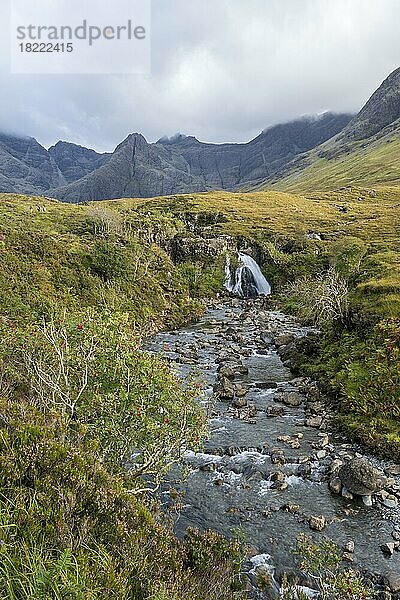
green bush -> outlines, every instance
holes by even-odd
[[[128,262],[122,248],[114,243],[107,241],[97,241],[94,246],[91,257],[91,268],[92,272],[102,278],[106,282],[112,281],[124,275],[128,268]]]
[[[48,411],[45,415],[24,398],[8,399],[0,402],[0,597],[14,600],[51,599],[99,599],[104,597],[125,600],[145,600],[156,597],[162,589],[167,598],[182,597],[192,600],[217,600],[239,598],[233,590],[237,586],[238,544],[226,542],[213,533],[212,544],[207,534],[195,534],[199,552],[207,553],[209,561],[206,566],[193,563],[190,543],[179,542],[167,526],[131,491],[134,485],[128,472],[112,473],[101,458],[101,442],[86,436],[83,429],[76,430],[73,443],[64,418],[58,411]]]
[[[127,315],[99,315],[89,310],[76,317],[65,317],[63,322],[48,322],[26,329],[3,326],[3,373],[0,410],[0,596],[19,600],[61,598],[81,599],[106,597],[120,599],[177,598],[222,600],[237,597],[239,550],[237,544],[228,542],[216,534],[191,533],[187,541],[179,542],[170,530],[144,505],[143,488],[154,488],[187,446],[197,447],[201,440],[205,417],[196,398],[198,389],[184,386],[171,374],[166,362],[138,350],[138,337],[134,335]],[[208,559],[206,566],[194,558],[194,548]],[[132,448],[140,448],[140,454],[134,462],[129,460]]]
[[[28,393],[31,401],[45,414],[58,411],[64,420],[67,439],[73,441],[77,430],[89,439],[96,439],[100,444],[101,456],[107,463],[118,468],[127,467],[133,450],[138,449],[137,461],[129,466],[137,478],[143,475],[151,478],[150,487],[157,484],[186,448],[198,446],[204,434],[205,416],[196,397],[198,389],[180,383],[170,370],[167,363],[153,355],[138,350],[138,336],[132,333],[128,314],[103,314],[101,318],[95,311],[89,310],[76,317],[64,318],[63,322],[45,322],[28,330],[12,329],[4,334],[3,362],[9,361],[9,350],[13,348],[13,359],[4,370],[12,381],[17,382],[20,393]]]
[[[360,573],[350,568],[342,566],[342,558],[340,550],[334,543],[327,539],[318,544],[314,543],[308,536],[301,535],[298,540],[296,552],[300,560],[299,567],[306,578],[311,581],[311,586],[318,592],[320,600],[371,600],[377,597],[372,588],[363,578]],[[296,581],[292,582],[285,578],[283,582],[282,600],[305,600],[308,596],[299,589]]]

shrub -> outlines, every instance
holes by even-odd
[[[91,268],[92,272],[102,278],[106,282],[111,281],[123,276],[128,267],[127,259],[123,251],[123,248],[114,243],[107,241],[98,241],[95,245],[91,257]]]
[[[313,588],[318,591],[318,599],[323,600],[372,600],[376,595],[358,572],[349,568],[342,568],[342,558],[339,548],[331,541],[325,540],[318,544],[313,543],[309,537],[303,535],[298,538],[296,553],[300,559],[300,568],[306,578],[312,581]],[[296,582],[289,582],[286,577],[283,583],[282,600],[302,600],[308,597],[298,586]]]
[[[63,418],[67,439],[73,442],[76,431],[85,432],[85,437],[99,440],[102,459],[117,468],[129,467],[139,484],[143,475],[151,478],[145,486],[150,489],[156,487],[169,468],[176,462],[187,447],[197,447],[204,433],[205,416],[197,399],[198,388],[181,384],[171,372],[166,361],[138,350],[138,337],[132,333],[127,315],[103,315],[102,320],[90,309],[77,318],[65,318],[63,323],[48,322],[31,328],[28,332],[17,330],[9,333],[9,344],[14,346],[13,377],[19,381],[20,388],[27,391],[33,403],[46,415],[58,410]],[[130,459],[135,448],[137,455],[135,462]]]
[[[198,554],[209,556],[206,566],[193,560],[192,543],[180,542],[166,525],[145,507],[143,498],[132,495],[129,474],[110,472],[98,451],[101,442],[77,435],[72,443],[63,416],[56,411],[41,412],[23,398],[10,399],[0,401],[0,597],[12,600],[59,600],[64,599],[79,600],[108,598],[116,600],[145,600],[155,598],[186,598],[190,600],[232,600],[241,596],[237,592],[238,544],[225,541],[216,535],[193,533]]]
[[[87,209],[86,220],[86,224],[93,235],[98,236],[96,235],[107,237],[105,236],[120,234],[124,232],[123,220],[120,214],[104,206],[96,205],[92,205]]]
[[[348,314],[348,299],[349,291],[347,283],[332,266],[327,272],[322,274],[316,278],[305,277],[298,280],[287,288],[287,292],[299,314],[306,322],[321,326],[338,321],[343,324],[346,322]]]

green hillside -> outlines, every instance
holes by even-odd
[[[235,589],[242,551],[240,542],[226,542],[217,534],[192,531],[180,542],[146,490],[155,489],[185,447],[198,448],[205,431],[205,416],[199,406],[197,382],[183,387],[163,360],[139,352],[141,337],[165,325],[176,326],[198,316],[204,308],[198,298],[202,293],[189,284],[183,267],[175,265],[161,245],[185,226],[176,219],[129,210],[129,215],[105,207],[71,206],[48,200],[7,195],[0,198],[0,326],[2,341],[0,353],[0,597],[14,599],[95,599],[100,598],[158,600],[182,598],[197,600],[242,597]],[[141,448],[141,461],[127,473],[125,466],[133,448]],[[212,291],[214,272],[211,265],[208,285]]]
[[[0,430],[0,590],[8,598],[101,598],[157,600],[229,600],[243,597],[237,582],[244,548],[239,541],[229,543],[213,533],[190,532],[183,541],[178,541],[146,490],[155,488],[186,447],[199,448],[206,432],[205,419],[197,401],[199,382],[184,386],[170,372],[166,362],[139,352],[142,337],[163,327],[175,327],[199,316],[204,309],[204,298],[222,291],[226,243],[233,260],[236,245],[252,249],[274,289],[270,303],[322,328],[322,337],[311,347],[300,348],[293,360],[299,372],[318,378],[334,398],[338,426],[377,451],[400,457],[399,339],[400,285],[399,219],[400,187],[369,186],[300,195],[274,192],[201,194],[150,199],[125,199],[81,205],[63,204],[49,199],[0,195],[0,327],[1,331]],[[327,289],[331,274],[346,290],[340,314],[321,319],[312,308],[316,289]],[[141,461],[128,475],[125,468],[131,448],[142,448]]]
[[[314,153],[308,161],[310,165],[301,170],[294,169],[291,173],[272,186],[277,189],[297,193],[302,193],[312,190],[330,190],[354,185],[359,186],[396,185],[400,183],[400,138],[389,136],[370,145],[357,144],[336,158],[320,158]]]
[[[321,145],[295,159],[281,171],[277,178],[265,182],[265,187],[271,186],[281,190],[302,193],[306,191],[327,191],[349,186],[363,186],[394,185],[400,182],[400,169],[398,160],[400,148],[400,68],[393,71],[382,83],[355,117],[348,123],[340,133]]]

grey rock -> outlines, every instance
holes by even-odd
[[[296,514],[300,512],[300,505],[294,504],[286,504],[281,507],[281,510],[283,510],[292,514]]]
[[[289,333],[285,333],[278,336],[274,339],[274,343],[276,347],[286,346],[291,343],[295,340],[295,338],[294,334]]]
[[[391,592],[396,593],[400,592],[400,572],[389,572],[385,577],[385,582]]]
[[[279,471],[274,473],[273,473],[270,478],[272,482],[281,482],[285,481],[285,475],[283,472]]]
[[[224,365],[219,369],[219,373],[218,374],[219,378],[226,378],[232,380],[235,378],[235,372],[234,368],[228,365]]]
[[[287,490],[289,486],[287,482],[285,481],[283,482],[274,482],[270,488],[278,491],[285,491]]]
[[[342,560],[350,563],[354,562],[354,555],[352,552],[344,551],[342,556]]]
[[[48,151],[32,138],[23,139],[4,135],[0,141],[0,191],[34,194],[44,193],[62,200],[73,203],[122,197],[146,197],[220,189],[233,190],[239,187],[252,185],[275,173],[296,156],[317,146],[338,133],[349,123],[351,116],[326,113],[320,118],[302,118],[286,124],[274,126],[262,132],[256,139],[244,144],[214,144],[204,143],[191,136],[177,136],[150,144],[138,133],[131,134],[110,154],[99,154],[86,148],[60,141]]]
[[[288,406],[294,407],[298,407],[302,404],[304,399],[299,393],[295,392],[281,392],[275,396],[275,400],[284,404]]]
[[[305,478],[310,476],[312,471],[311,464],[308,462],[299,465],[297,471],[298,476]]]
[[[235,397],[232,402],[232,405],[236,408],[241,408],[245,407],[247,403],[244,397]]]
[[[62,185],[67,182],[48,151],[33,138],[29,137],[18,137],[0,133],[0,192],[21,193],[32,195],[43,195],[51,188]]]
[[[235,395],[235,388],[231,381],[224,377],[218,381],[214,387],[214,391],[218,396],[222,400],[232,400]]]
[[[346,126],[338,137],[341,142],[366,139],[378,133],[388,126],[396,121],[400,118],[400,68],[398,68],[389,75],[378,89],[374,93],[356,117]]]
[[[248,392],[248,390],[243,386],[239,384],[236,384],[234,387],[236,397],[243,398]]]
[[[264,381],[266,382],[261,382],[257,383],[257,387],[260,389],[265,389],[265,390],[278,388],[277,387],[277,382],[273,381]]]
[[[0,191],[14,193],[45,194],[67,202],[81,202],[130,196],[145,197],[184,193],[192,193],[218,189],[231,190],[252,188],[275,182],[293,173],[297,174],[321,158],[330,160],[349,153],[360,141],[367,145],[380,139],[388,141],[399,132],[400,106],[400,69],[396,69],[382,84],[356,116],[327,113],[317,118],[302,118],[292,122],[271,127],[246,144],[214,144],[204,143],[191,136],[178,135],[170,139],[164,138],[155,143],[149,143],[138,133],[131,134],[109,154],[98,154],[92,150],[60,141],[48,151],[32,138],[18,138],[8,135],[0,135]]]
[[[79,145],[62,141],[59,141],[53,146],[49,148],[48,153],[55,163],[65,179],[66,183],[70,183],[78,180],[99,168],[106,163],[110,156],[109,153],[100,154],[93,150],[83,147]]]
[[[339,459],[335,458],[332,462],[330,466],[330,472],[332,475],[337,473],[342,465],[343,465],[343,461]]]
[[[367,496],[362,496],[362,500],[364,505],[368,507],[371,507],[373,505],[372,498],[370,495],[365,495]]]
[[[343,498],[347,499],[348,500],[353,500],[354,497],[352,492],[351,492],[344,486],[342,487],[342,491],[341,493]]]
[[[323,417],[321,416],[316,416],[312,417],[309,417],[305,419],[305,425],[309,427],[318,428],[320,428],[323,422]]]
[[[398,500],[395,496],[391,495],[390,495],[383,501],[383,505],[388,508],[395,509],[393,508],[397,508],[398,504]]]
[[[279,406],[268,406],[266,412],[267,416],[270,417],[279,417],[284,415],[284,411],[283,407]]]
[[[381,544],[380,548],[384,554],[389,555],[387,556],[392,556],[395,550],[395,544],[392,542],[386,542],[388,543]]]
[[[329,483],[329,487],[332,492],[336,494],[340,494],[341,493],[342,485],[341,480],[338,478],[340,477],[335,477],[331,479]]]
[[[384,482],[379,472],[371,465],[363,459],[355,458],[344,464],[339,470],[338,475],[342,482],[343,486],[353,494],[361,496],[367,496],[382,489]]]

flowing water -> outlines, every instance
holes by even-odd
[[[248,543],[254,547],[253,565],[268,563],[278,574],[294,568],[295,562],[292,552],[297,536],[304,531],[318,540],[327,535],[342,547],[351,540],[355,543],[354,561],[356,565],[377,573],[400,572],[400,553],[396,551],[390,559],[380,549],[381,544],[393,542],[392,533],[400,528],[400,511],[396,508],[390,509],[375,501],[371,508],[355,500],[348,500],[329,491],[327,472],[334,459],[346,460],[357,455],[358,449],[331,432],[305,425],[305,404],[298,407],[283,406],[275,401],[276,394],[284,390],[299,391],[299,383],[283,364],[272,342],[274,337],[284,334],[305,335],[308,329],[300,327],[291,317],[264,309],[262,301],[227,300],[215,306],[194,326],[178,331],[156,335],[146,346],[151,351],[164,354],[183,379],[193,372],[200,373],[205,381],[204,404],[211,412],[209,424],[211,432],[202,453],[188,453],[185,458],[191,472],[181,487],[184,492],[183,507],[176,522],[176,533],[183,535],[187,527],[212,528],[230,537],[240,530],[244,531]],[[229,356],[241,362],[249,372],[233,379],[247,389],[246,406],[240,409],[213,399],[213,387],[217,378],[218,361]],[[400,482],[398,465],[369,458],[373,463]],[[310,532],[309,517],[323,515],[327,524],[323,532]],[[170,502],[168,484],[162,493],[166,504]],[[281,407],[282,413],[272,417],[277,406]],[[275,478],[284,483],[276,490]],[[325,436],[324,451],[318,451]]]
[[[233,274],[229,256],[226,257],[225,274],[225,288],[229,291],[242,298],[251,297],[266,296],[271,294],[271,288],[269,283],[264,276],[257,262],[250,256],[238,251],[238,259],[239,265]]]

